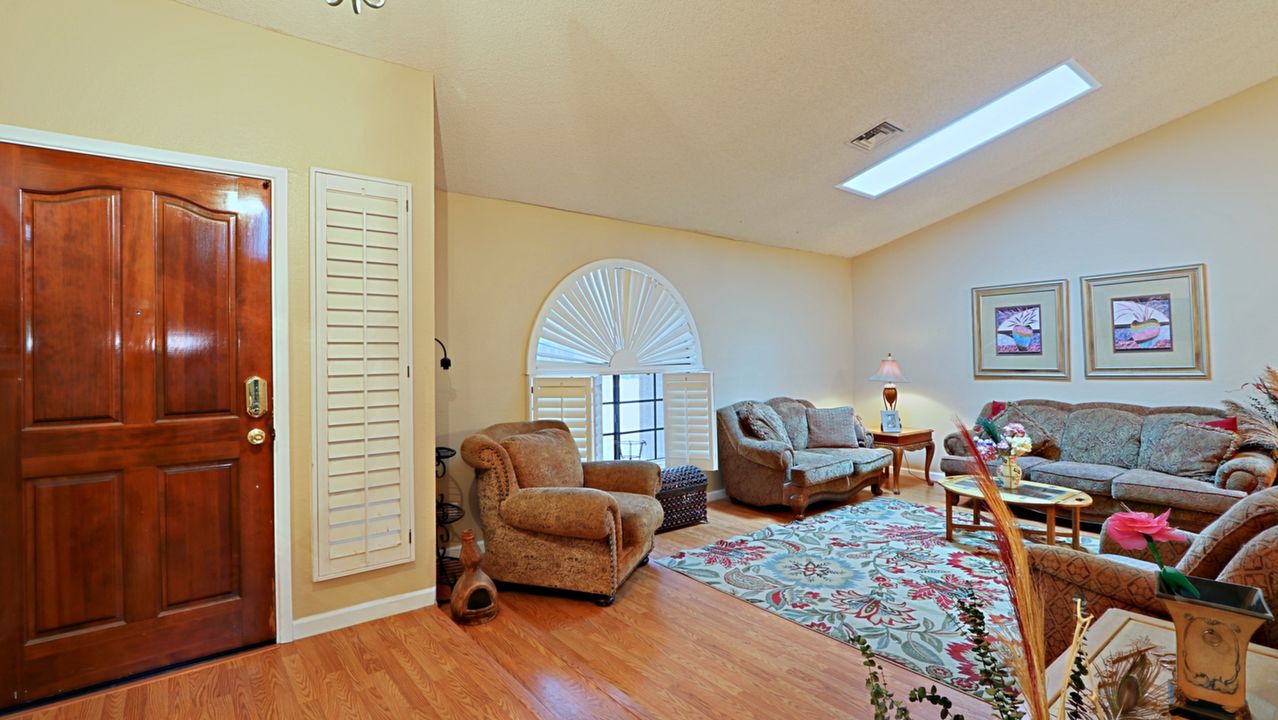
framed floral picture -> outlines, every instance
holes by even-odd
[[[973,288],[972,292],[974,377],[979,378],[1010,378],[1069,379],[1068,282],[1063,280],[1034,283]]]
[[[1084,340],[1086,346],[1086,376],[1100,378],[1111,377],[1208,378],[1210,371],[1205,265],[1200,264],[1173,268],[1082,277]]]

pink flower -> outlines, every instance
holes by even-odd
[[[1158,516],[1154,516],[1150,513],[1129,511],[1117,513],[1111,516],[1106,525],[1106,534],[1123,548],[1130,550],[1139,550],[1145,548],[1147,544],[1146,536],[1156,542],[1169,542],[1173,541],[1186,542],[1187,538],[1184,533],[1172,527],[1168,521],[1170,509]]]

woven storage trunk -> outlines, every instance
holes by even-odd
[[[686,465],[668,468],[662,471],[662,487],[656,498],[662,505],[665,515],[663,523],[657,531],[659,533],[683,527],[707,522],[706,475],[696,466]]]

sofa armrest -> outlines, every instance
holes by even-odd
[[[1278,473],[1278,465],[1272,457],[1263,453],[1254,451],[1242,451],[1221,465],[1215,477],[1215,485],[1221,488],[1252,493],[1272,486]]]
[[[616,500],[606,492],[598,489],[570,487],[523,488],[508,497],[500,506],[500,515],[504,522],[519,529],[564,537],[599,540],[612,536],[620,527],[620,513]]]
[[[943,441],[943,445],[945,452],[952,456],[965,457],[970,455],[964,439],[960,433],[955,432],[947,435]]]
[[[1116,555],[1094,555],[1065,548],[1031,543],[1026,546],[1033,573],[1052,576],[1083,595],[1088,602],[1096,602],[1097,597],[1104,599],[1097,604],[1107,607],[1116,605],[1149,610],[1152,614],[1163,616],[1165,612],[1155,594],[1156,588],[1157,565]],[[1063,598],[1045,598],[1046,602],[1061,602]],[[1073,596],[1066,596],[1063,600],[1072,602]]]
[[[782,471],[787,471],[793,463],[794,451],[785,443],[776,440],[766,441],[743,437],[737,440],[736,447],[738,454],[756,464]]]
[[[1146,546],[1138,550],[1127,550],[1121,546],[1108,535],[1108,527],[1110,519],[1106,519],[1100,534],[1100,551],[1102,555],[1120,556],[1148,563],[1154,564],[1155,560]],[[1185,532],[1186,542],[1169,542],[1160,544],[1159,551],[1165,563],[1169,566],[1176,566],[1187,552],[1197,536],[1193,533]]]
[[[654,496],[661,490],[661,468],[654,463],[645,461],[596,461],[583,463],[584,483],[585,487],[614,492],[623,492]]]

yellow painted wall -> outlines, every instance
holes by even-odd
[[[1278,282],[1274,282],[1278,256],[1278,92],[1278,78],[1210,106],[853,260],[853,308],[891,297],[892,313],[857,317],[855,340],[856,396],[864,404],[878,395],[878,386],[865,380],[885,350],[894,351],[911,383],[900,387],[902,422],[950,431],[955,414],[970,422],[985,401],[1041,397],[1071,401],[1119,401],[1151,405],[1190,404],[1218,405],[1267,364],[1278,364]],[[1213,375],[1209,380],[1085,379],[1080,276],[1156,268],[1206,262]],[[1071,381],[977,380],[972,379],[970,293],[971,287],[1068,278],[1071,292],[1072,376]]]
[[[442,192],[437,195],[436,319],[439,336],[446,342],[455,365],[447,372],[436,365],[439,443],[458,449],[464,437],[494,423],[527,418],[526,355],[536,314],[556,284],[579,267],[599,259],[625,257],[651,266],[677,287],[694,316],[701,337],[704,363],[714,374],[715,401],[719,407],[743,399],[763,399],[784,394],[811,399],[819,405],[847,404],[854,380],[850,374],[852,300],[849,259],[763,246],[700,234],[498,200]],[[458,457],[449,463],[449,474],[438,490],[464,502],[469,516],[456,528],[475,527],[476,497],[471,469]]]
[[[0,123],[165,149],[286,167],[289,171],[289,235],[290,367],[275,370],[291,374],[292,396],[294,611],[298,617],[433,586],[433,493],[434,386],[432,373],[422,373],[417,380],[415,423],[418,448],[417,562],[322,583],[312,583],[311,496],[311,397],[309,253],[309,168],[316,166],[406,181],[414,184],[414,352],[429,363],[434,338],[433,80],[430,74],[317,45],[164,0],[40,0],[36,2],[5,2],[0,9],[5,38],[0,44]]]

